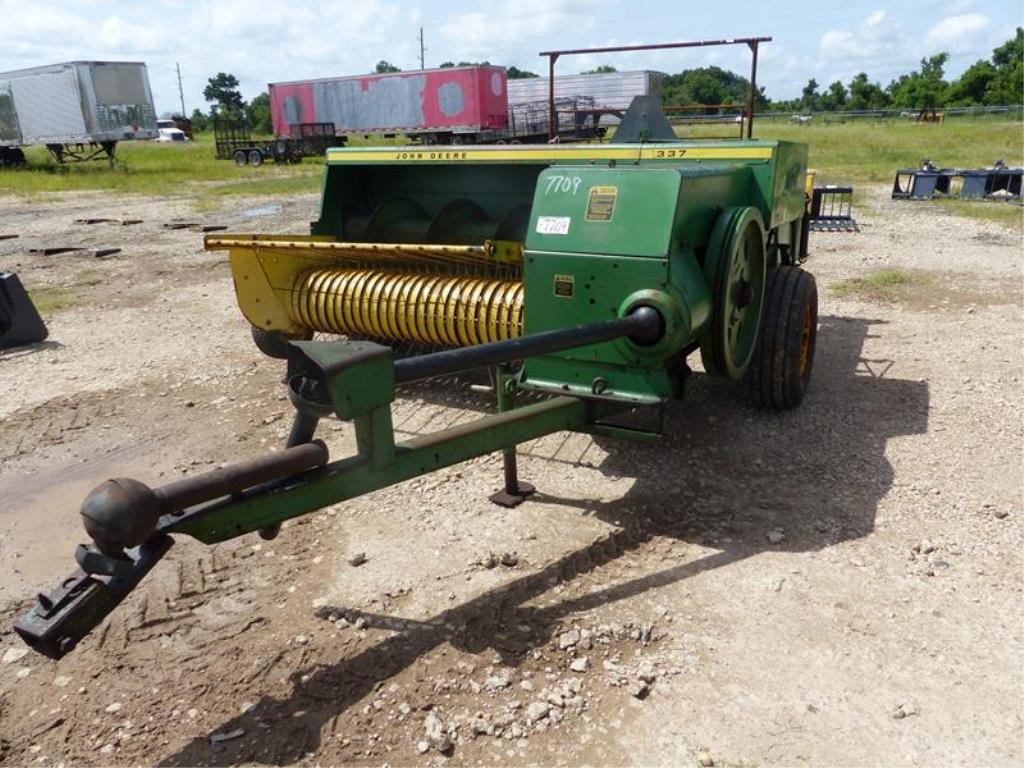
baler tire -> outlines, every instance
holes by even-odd
[[[256,326],[251,326],[251,335],[256,346],[263,354],[275,359],[287,359],[289,341],[296,340],[279,332],[265,330]],[[312,331],[307,336],[301,337],[304,341],[312,338]]]
[[[752,400],[757,407],[778,411],[791,409],[800,404],[807,390],[813,366],[818,316],[818,296],[815,279],[809,272],[794,266],[781,266],[769,273],[765,296],[765,312],[756,349],[746,377]]]

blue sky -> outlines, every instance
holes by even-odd
[[[922,56],[944,50],[952,54],[947,73],[954,76],[1009,37],[1024,23],[1024,7],[1019,0],[848,0],[844,2],[729,0],[666,3],[653,0],[455,0],[405,3],[377,0],[300,2],[296,0],[0,0],[0,71],[74,59],[147,61],[158,112],[179,108],[174,63],[181,62],[186,108],[205,107],[201,93],[207,77],[221,70],[237,74],[247,100],[264,90],[267,82],[366,72],[382,57],[407,70],[419,67],[418,31],[424,27],[427,67],[449,60],[484,60],[541,72],[545,61],[536,55],[540,50],[762,35],[775,38],[762,48],[758,79],[773,99],[795,97],[811,75],[824,85],[838,78],[846,82],[859,70],[884,83],[915,66]],[[745,47],[565,58],[556,72],[576,72],[605,62],[621,69],[646,68],[670,72],[711,63],[746,73],[750,62]]]

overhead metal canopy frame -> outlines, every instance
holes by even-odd
[[[771,37],[741,38],[623,46],[617,46],[559,50],[541,52],[537,55],[549,57],[549,93],[548,132],[549,140],[554,139],[557,133],[557,116],[555,110],[555,64],[561,56],[601,53],[607,53],[672,49],[717,46],[740,45],[745,44],[751,49],[752,57],[749,92],[745,113],[748,139],[752,138],[752,129],[754,109],[756,98],[756,82],[758,51],[760,43],[773,41]]]

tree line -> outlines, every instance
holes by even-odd
[[[989,59],[979,59],[954,80],[946,81],[944,70],[950,56],[943,52],[921,59],[919,68],[894,79],[886,86],[870,81],[866,73],[859,73],[847,84],[835,81],[823,89],[814,78],[809,80],[798,99],[773,103],[772,107],[779,111],[809,111],[870,110],[892,108],[923,110],[963,106],[1020,105],[1024,99],[1024,28],[1017,27],[1016,36],[995,49]]]
[[[1018,27],[1015,36],[996,48],[989,59],[979,59],[954,80],[946,81],[944,70],[949,58],[948,53],[942,52],[922,59],[918,68],[894,79],[886,86],[873,82],[865,72],[857,73],[848,84],[837,80],[824,88],[812,77],[804,87],[799,98],[772,101],[761,86],[756,91],[756,109],[763,111],[850,111],[892,108],[923,110],[958,106],[1018,105],[1024,102],[1024,28]],[[705,105],[710,113],[722,104],[746,104],[750,84],[747,78],[716,66],[685,69],[662,79],[662,99],[665,104],[684,105]],[[269,96],[265,91],[247,103],[241,96],[238,79],[234,75],[221,72],[210,78],[202,95],[210,106],[207,113],[195,108],[190,118],[195,131],[209,130],[216,115],[246,120],[257,135],[272,133]],[[506,69],[510,79],[538,77],[537,73],[511,66]],[[377,73],[400,72],[400,68],[382,59],[374,66]],[[440,68],[486,65],[490,62],[445,61]],[[601,65],[583,74],[616,72],[613,66]]]

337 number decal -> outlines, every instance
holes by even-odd
[[[650,153],[650,155],[657,159],[665,158],[667,159],[683,157],[687,152],[687,150],[682,148],[669,148],[667,149],[657,149]]]

